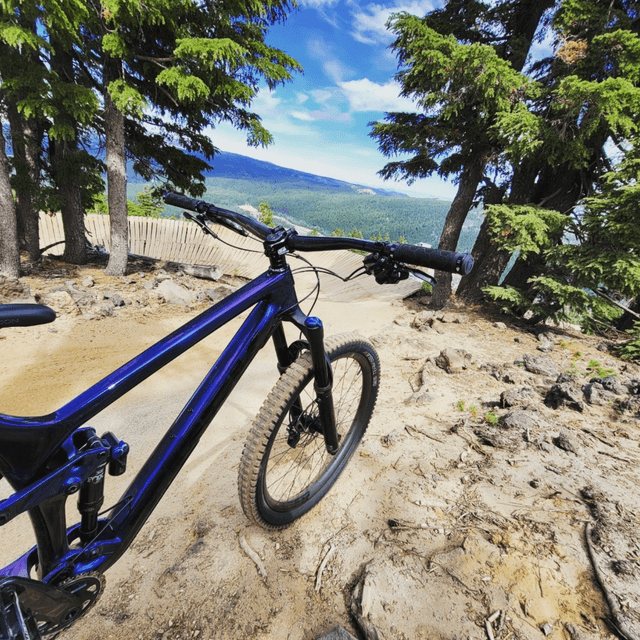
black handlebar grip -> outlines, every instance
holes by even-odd
[[[471,272],[474,262],[473,258],[470,254],[434,249],[412,245],[399,244],[392,247],[392,254],[394,259],[404,263],[462,275],[466,275]]]
[[[200,201],[178,194],[170,192],[165,192],[163,195],[163,201],[167,204],[192,211],[198,212]]]

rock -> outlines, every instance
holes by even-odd
[[[208,288],[204,290],[207,295],[212,302],[217,302],[231,294],[233,291],[233,289],[229,287],[224,285],[219,286],[214,288]]]
[[[555,364],[552,359],[546,356],[535,356],[528,354],[523,354],[523,362],[526,370],[534,374],[552,377],[558,376],[559,372]]]
[[[536,412],[523,410],[515,410],[506,414],[501,420],[500,424],[503,429],[515,429],[524,431],[539,426],[542,421],[540,417]]]
[[[617,376],[610,375],[612,376],[607,376],[598,380],[601,386],[607,391],[615,394],[616,395],[624,395],[627,393],[627,389],[619,379]],[[590,382],[594,382],[593,378]]]
[[[222,277],[223,273],[222,269],[217,265],[199,266],[201,265],[184,265],[182,268],[183,272],[196,278],[205,279],[216,281]]]
[[[623,400],[618,400],[615,405],[616,411],[621,412],[637,413],[640,417],[640,398],[635,397],[631,397]]]
[[[505,323],[501,322],[495,322],[494,325],[497,328],[503,330],[507,329],[507,325]]]
[[[81,285],[84,287],[89,288],[93,287],[95,283],[94,278],[91,276],[87,276],[81,281]]]
[[[17,279],[0,276],[0,303],[33,302],[29,286]]]
[[[540,399],[533,389],[525,386],[518,389],[503,391],[500,397],[500,403],[502,408],[526,405],[534,402],[538,402]]]
[[[45,304],[50,307],[59,315],[63,314],[75,316],[82,314],[78,306],[71,295],[68,291],[56,291],[47,294],[45,298]]]
[[[414,317],[412,324],[413,327],[419,330],[424,330],[424,329],[432,326],[434,322],[434,312],[426,310],[428,311],[422,311],[417,313]]]
[[[356,638],[342,627],[341,626],[337,626],[325,634],[318,637],[316,640],[357,640]]]
[[[424,405],[434,401],[440,397],[438,395],[424,391],[419,391],[414,393],[408,398],[404,402],[405,405]]]
[[[640,379],[636,378],[631,378],[624,383],[625,388],[626,386],[627,392],[631,395],[640,395]]]
[[[577,387],[580,386],[580,379],[576,373],[563,372],[556,378],[555,382],[558,384],[564,383],[568,383],[573,385]]]
[[[188,305],[192,303],[195,297],[193,293],[184,287],[168,279],[160,282],[157,288],[158,293],[167,303],[171,304]]]
[[[550,342],[546,341],[541,343],[541,344],[537,346],[537,350],[543,352],[550,352],[554,350],[554,345]]]
[[[117,294],[113,294],[110,299],[114,306],[114,307],[118,307],[125,306],[125,302],[123,298],[119,295]]]
[[[554,409],[565,407],[565,406],[580,412],[584,411],[583,395],[580,389],[570,382],[561,382],[555,384],[547,391],[544,402],[544,404]]]
[[[550,635],[553,631],[554,627],[551,623],[548,622],[546,623],[540,627],[541,630],[544,634],[546,636]]]
[[[472,364],[473,360],[472,355],[463,350],[447,348],[442,351],[435,359],[435,364],[440,368],[450,374],[459,372],[466,369]]]
[[[556,438],[553,439],[553,443],[559,448],[566,451],[571,452],[578,455],[580,448],[577,442],[567,431],[563,429]]]
[[[613,400],[615,396],[610,392],[605,390],[600,382],[593,382],[584,386],[582,390],[585,398],[589,404],[601,406],[607,404]]]

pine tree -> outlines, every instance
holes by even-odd
[[[273,213],[270,206],[268,202],[262,200],[259,205],[260,219],[261,222],[270,227],[274,227],[274,222]]]
[[[497,141],[493,127],[497,115],[526,93],[532,82],[521,73],[543,12],[553,4],[552,0],[525,0],[516,3],[506,0],[494,6],[474,1],[450,0],[443,9],[432,11],[422,19],[402,13],[391,20],[390,27],[398,37],[392,46],[398,54],[400,68],[397,77],[402,86],[402,94],[415,100],[420,111],[416,113],[388,113],[385,123],[373,123],[372,136],[378,140],[382,152],[388,156],[410,154],[410,159],[389,162],[380,173],[385,178],[405,179],[410,182],[437,172],[440,176],[456,176],[459,186],[440,238],[439,249],[455,250],[464,221],[479,192],[479,187],[484,180],[490,188],[487,170],[498,168]],[[438,273],[438,284],[434,290],[433,305],[440,308],[448,300],[451,290],[451,274]]]

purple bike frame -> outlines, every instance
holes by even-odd
[[[1,571],[0,575],[27,576],[37,563],[39,578],[45,582],[94,571],[104,571],[124,553],[194,449],[200,438],[259,350],[273,335],[280,367],[289,365],[282,321],[290,321],[303,332],[310,342],[318,342],[305,322],[306,318],[299,308],[289,267],[283,270],[269,270],[128,362],[54,413],[43,417],[31,418],[0,415],[0,470],[16,490],[24,488],[43,475],[41,470],[53,453],[62,448],[73,456],[78,454],[72,435],[91,418],[157,371],[244,311],[253,309],[115,506],[111,508],[111,515],[100,522],[99,532],[92,541],[78,549],[68,545],[76,537],[79,524],[67,529],[65,514],[66,494],[58,495],[29,510],[38,545]],[[318,320],[314,318],[312,325],[316,329]]]

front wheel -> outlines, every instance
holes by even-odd
[[[378,355],[370,342],[352,333],[326,339],[325,349],[332,366],[333,376],[332,390],[339,447],[334,456],[327,452],[319,418],[310,353],[305,352],[282,375],[268,396],[255,420],[244,448],[240,465],[238,485],[241,505],[248,519],[268,529],[283,529],[315,506],[336,481],[361,439],[368,425],[377,397],[380,365]]]

